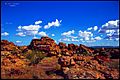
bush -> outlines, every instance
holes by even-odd
[[[42,60],[45,56],[46,58],[46,56],[45,52],[42,51],[32,50],[32,52],[28,54],[27,52],[26,55],[27,53],[26,58],[30,60],[32,64],[38,64],[40,60]]]
[[[83,51],[83,55],[89,55],[89,52],[85,51],[84,53]]]

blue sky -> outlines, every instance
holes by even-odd
[[[58,43],[60,42],[64,42],[68,44],[70,43],[79,44],[83,44],[89,46],[118,46],[119,44],[119,8],[118,1],[69,1],[42,1],[3,1],[1,7],[1,39],[5,39],[13,42],[18,45],[29,45],[32,39],[35,38],[39,38],[42,36],[48,36],[53,39]]]

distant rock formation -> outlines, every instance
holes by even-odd
[[[95,50],[91,49],[88,47],[84,45],[80,44],[80,46],[79,46],[82,51],[84,50],[88,52],[89,53],[93,53],[94,51]]]

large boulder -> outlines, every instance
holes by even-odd
[[[73,57],[67,56],[63,56],[59,58],[59,63],[60,63],[62,67],[66,67],[73,66],[75,65],[75,61],[74,61]]]

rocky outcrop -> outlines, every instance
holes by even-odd
[[[62,56],[59,60],[59,61],[61,65],[61,66],[66,67],[72,66],[75,65],[75,60],[74,62],[73,57],[67,56]]]
[[[59,49],[67,49],[67,47],[66,43],[61,42],[57,45],[61,48]]]
[[[86,51],[89,53],[93,53],[94,51],[95,50],[91,49],[88,47],[84,45],[80,44],[80,46],[79,46],[81,51],[83,52]]]
[[[10,42],[6,40],[2,40],[1,43],[1,51],[15,51],[19,50],[17,46],[12,42]]]
[[[68,47],[65,43],[61,42],[57,45],[54,40],[48,37],[41,37],[41,39],[33,39],[30,44],[29,46],[17,46],[13,43],[6,40],[2,40],[1,43],[1,74],[2,78],[9,78],[22,79],[26,78],[33,79],[75,79],[119,79],[119,63],[118,56],[117,59],[118,60],[111,60],[117,57],[119,54],[119,49],[109,49],[103,48],[97,49],[93,49],[84,45],[80,44],[79,46],[74,44],[68,44]],[[112,56],[112,57],[109,56],[113,55]]]
[[[41,39],[33,39],[29,46],[29,49],[37,50],[44,51],[47,53],[48,53],[49,56],[53,55],[57,55],[60,51],[59,46],[58,47],[54,40],[48,37],[41,37]]]

